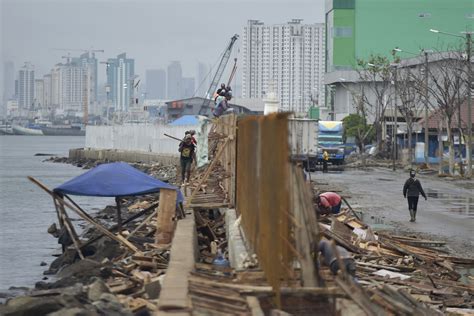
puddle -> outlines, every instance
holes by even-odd
[[[382,178],[377,178],[377,180],[391,182],[396,181],[394,179]]]
[[[459,195],[453,194],[449,194],[437,191],[438,190],[427,189],[426,193],[428,197],[437,199],[453,206],[447,209],[449,212],[470,217],[474,217],[474,197],[466,195],[466,196]]]
[[[459,273],[461,276],[460,280],[459,281],[465,284],[473,284],[474,282],[474,266],[467,266],[463,265],[465,266],[457,266],[455,267],[455,271]]]
[[[385,223],[384,219],[377,216],[375,216],[368,214],[356,211],[357,214],[363,222],[370,226],[372,229],[377,231],[384,230],[392,230],[395,228]]]

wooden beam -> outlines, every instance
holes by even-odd
[[[122,228],[121,208],[120,198],[119,197],[115,197],[116,206],[117,212],[117,228],[119,233],[121,232]]]
[[[155,239],[155,244],[166,244],[171,243],[175,227],[175,221],[173,221],[176,214],[176,205],[177,191],[169,189],[161,189],[160,192],[158,213],[157,222],[157,227]]]

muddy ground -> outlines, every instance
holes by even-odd
[[[450,178],[439,178],[436,173],[428,174],[419,174],[418,176],[428,197],[427,202],[421,197],[418,205],[417,222],[410,223],[407,202],[402,193],[404,183],[408,177],[408,172],[403,170],[394,170],[383,168],[371,168],[364,170],[347,168],[343,171],[331,171],[327,173],[315,172],[311,173],[311,177],[319,191],[339,191],[341,195],[346,197],[353,208],[363,213],[363,220],[377,229],[388,230],[397,235],[407,235],[412,234],[432,239],[446,241],[448,251],[459,256],[474,258],[474,180],[462,180]]]

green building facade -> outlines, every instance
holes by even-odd
[[[455,49],[464,49],[463,39],[431,32],[428,30],[435,29],[463,36],[460,32],[474,30],[474,0],[326,0],[326,72],[353,69],[359,59],[366,59],[372,54],[389,56],[393,48],[398,47],[409,52],[418,52],[422,49],[429,49],[441,51]],[[413,57],[402,53],[400,57]]]

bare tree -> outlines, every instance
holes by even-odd
[[[423,97],[419,92],[416,86],[416,83],[418,79],[418,75],[409,68],[407,67],[398,69],[397,84],[396,92],[401,102],[397,106],[399,111],[406,122],[408,139],[408,154],[411,166],[413,159],[412,136],[414,124],[422,109],[419,105]]]
[[[392,97],[391,78],[391,70],[389,58],[378,55],[371,55],[368,60],[358,60],[358,66],[357,71],[361,82],[366,82],[367,92],[362,94],[363,102],[367,105],[365,108],[367,114],[371,114],[374,118],[374,126],[376,134],[377,147],[379,150],[383,150],[384,141],[382,136],[383,120],[388,106]],[[371,95],[375,96],[372,98],[369,96]]]
[[[462,103],[463,98],[466,94],[467,85],[466,74],[464,70],[464,63],[459,52],[454,51],[450,52],[442,53],[443,58],[434,63],[429,69],[428,74],[429,78],[428,93],[436,104],[444,119],[446,127],[449,152],[449,173],[454,174],[454,136],[452,132],[455,121],[455,116]],[[442,153],[440,153],[440,164],[442,161]]]

